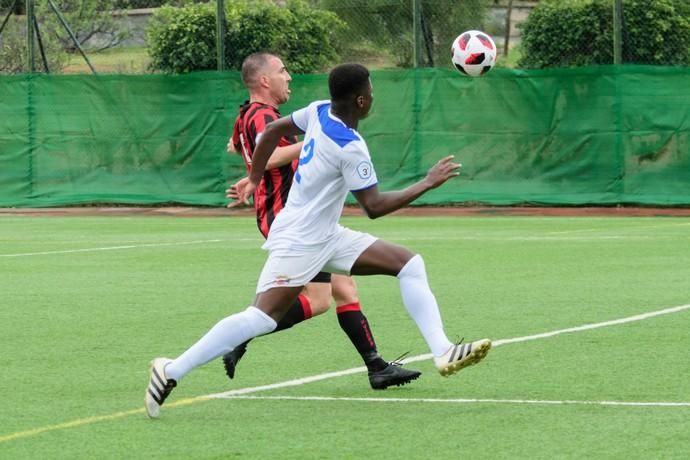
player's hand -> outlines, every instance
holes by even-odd
[[[452,162],[455,158],[453,154],[438,161],[427,173],[426,180],[430,187],[430,188],[434,188],[438,187],[444,183],[450,178],[458,176],[460,173],[461,164]]]
[[[230,199],[234,200],[227,205],[228,208],[233,208],[242,206],[249,205],[248,199],[247,201],[240,198],[244,195],[244,191],[249,180],[247,176],[246,178],[241,179],[226,190],[226,197]]]
[[[252,182],[248,179],[243,191],[240,194],[240,201],[243,201],[248,203],[249,199],[253,196],[254,192],[256,189],[257,185]]]
[[[234,147],[232,140],[232,138],[230,138],[226,147],[227,151],[227,153],[232,154],[237,153]]]

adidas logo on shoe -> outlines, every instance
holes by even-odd
[[[462,341],[449,349],[445,354],[440,357],[435,357],[434,362],[439,372],[443,376],[448,376],[453,374],[464,368],[480,362],[488,353],[491,348],[491,341],[488,339],[483,339],[462,345]]]
[[[175,380],[166,378],[164,366],[173,361],[167,358],[156,358],[151,362],[149,383],[145,395],[145,406],[147,413],[150,418],[157,418],[160,412],[160,408],[173,389],[176,387],[177,383]]]

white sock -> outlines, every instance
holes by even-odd
[[[254,306],[250,306],[245,310],[222,319],[207,332],[204,336],[181,355],[166,366],[165,371],[167,377],[178,381],[193,369],[231,351],[238,345],[254,337],[268,333],[274,330],[277,324],[272,318]]]
[[[433,355],[437,357],[447,352],[453,344],[448,339],[443,329],[442,321],[436,300],[428,284],[424,261],[420,255],[416,255],[404,266],[397,276],[399,280],[403,302],[408,312],[417,325],[428,345]]]

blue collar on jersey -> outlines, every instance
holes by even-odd
[[[319,119],[323,133],[342,148],[351,142],[359,139],[359,137],[353,129],[347,127],[343,122],[334,119],[329,116],[330,102],[317,107]]]

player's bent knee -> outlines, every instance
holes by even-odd
[[[312,316],[317,316],[329,310],[330,306],[330,299],[325,300],[319,299],[319,301],[317,301],[311,304]]]
[[[397,276],[398,278],[407,277],[422,277],[426,278],[426,270],[424,261],[421,255],[417,254],[410,259],[405,264],[399,272]]]
[[[300,287],[281,287],[279,288],[274,288],[258,293],[255,299],[254,307],[258,309],[278,322],[282,318],[297,298],[302,288]]]
[[[330,307],[330,301],[320,301],[312,304],[312,316],[317,316],[324,313],[328,311]]]
[[[340,275],[334,275],[332,279],[332,294],[337,306],[350,304],[359,302],[356,284],[351,277]]]

